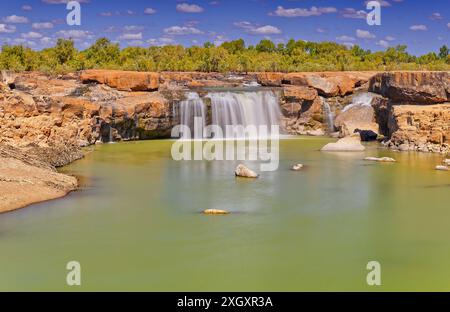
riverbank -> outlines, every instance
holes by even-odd
[[[30,150],[27,154],[23,150],[4,145],[0,145],[0,213],[6,212],[25,207],[32,204],[62,197],[75,190],[78,185],[77,179],[74,177],[58,173],[53,166],[32,155]]]
[[[172,127],[180,123],[180,104],[189,92],[197,93],[200,104],[205,106],[206,118],[211,123],[211,100],[206,97],[208,91],[204,88],[245,88],[258,86],[274,88],[279,95],[280,125],[287,134],[321,136],[329,134],[339,138],[351,135],[357,130],[372,131],[384,139],[385,147],[400,150],[445,153],[449,152],[450,136],[450,81],[448,72],[406,72],[388,73],[366,72],[274,73],[223,74],[219,73],[177,72],[156,73],[92,70],[67,75],[51,76],[36,72],[14,73],[2,72],[0,82],[0,145],[3,149],[1,179],[2,187],[0,211],[20,208],[29,204],[63,196],[77,187],[74,178],[58,174],[55,168],[63,166],[83,157],[81,147],[108,142],[169,138]],[[37,161],[45,166],[36,165]]]

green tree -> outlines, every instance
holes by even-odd
[[[231,54],[235,54],[241,52],[243,52],[245,49],[245,43],[243,39],[239,39],[234,41],[224,42],[221,46],[224,48]]]
[[[77,53],[77,51],[72,40],[58,39],[55,47],[54,48],[55,55],[59,64],[64,64],[74,59]]]
[[[445,45],[444,45],[440,48],[439,53],[439,58],[444,59],[442,60],[446,60],[448,56],[450,53],[450,52],[449,48]]]
[[[102,68],[111,65],[117,64],[119,59],[120,53],[120,48],[118,44],[113,44],[109,39],[105,38],[100,38],[89,48],[84,52],[86,56],[87,62],[89,63],[89,67],[94,67],[92,68],[98,67]]]
[[[272,41],[267,39],[262,39],[256,46],[256,50],[259,52],[275,52],[276,48],[275,45]]]

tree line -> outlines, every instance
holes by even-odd
[[[291,40],[286,44],[276,44],[266,39],[262,40],[256,45],[247,46],[242,39],[226,42],[218,46],[208,42],[201,46],[185,47],[181,45],[154,46],[148,47],[129,47],[121,49],[119,45],[106,38],[100,38],[90,47],[82,51],[77,50],[73,40],[58,39],[56,46],[37,51],[21,45],[3,45],[0,55],[0,68],[17,71],[40,71],[50,73],[63,73],[89,69],[114,69],[138,71],[190,71],[213,72],[249,72],[272,71],[288,72],[309,71],[409,70],[450,70],[449,48],[444,44],[438,51],[419,56],[412,55],[407,52],[407,46],[403,45],[388,48],[384,51],[372,51],[363,49],[357,45],[351,47],[333,42],[311,42]]]

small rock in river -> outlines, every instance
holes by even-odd
[[[258,174],[251,170],[245,166],[241,164],[236,168],[235,172],[235,176],[239,177],[250,178],[258,178]]]
[[[208,215],[226,215],[231,213],[229,212],[224,210],[214,209],[208,209],[203,211],[203,214]]]
[[[292,169],[294,171],[299,171],[305,166],[302,164],[297,164],[293,166]]]
[[[366,157],[365,160],[369,161],[386,162],[396,162],[396,160],[392,158],[388,157],[376,158],[378,157]]]

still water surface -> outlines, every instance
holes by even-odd
[[[300,138],[280,141],[280,169],[274,172],[263,172],[259,180],[240,180],[232,175],[237,162],[173,161],[170,155],[171,141],[151,141],[95,146],[95,152],[65,168],[64,172],[80,176],[82,189],[62,199],[35,205],[15,212],[0,215],[0,290],[74,290],[66,285],[66,262],[73,260],[80,261],[82,268],[82,286],[75,290],[230,291],[395,290],[450,290],[450,174],[432,170],[443,158],[438,155],[390,152],[371,145],[364,153],[322,153],[318,150],[330,140],[322,138]],[[382,268],[382,287],[374,288],[366,285],[366,264],[372,260],[380,261]],[[369,163],[362,160],[365,156],[389,156],[399,160],[396,164]],[[234,213],[228,216],[203,216],[200,211],[211,208],[228,210]],[[289,171],[294,163],[303,163],[307,167],[301,172]],[[258,164],[247,162],[250,167],[259,168]]]

